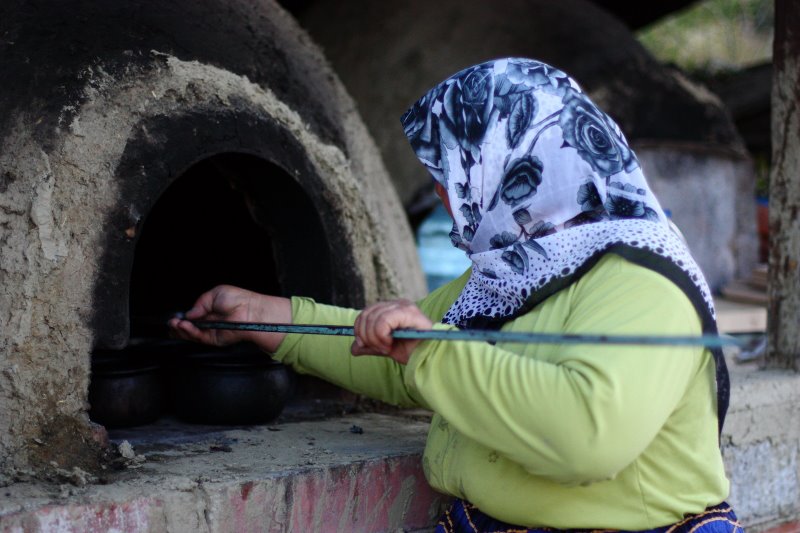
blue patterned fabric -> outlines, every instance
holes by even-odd
[[[457,498],[441,518],[435,529],[435,533],[589,533],[634,533],[625,531],[602,529],[595,530],[587,529],[580,529],[564,530],[548,528],[527,528],[513,525],[494,519],[483,513],[471,504]],[[645,530],[639,533],[744,533],[744,529],[739,522],[733,510],[727,503],[724,502],[699,514],[690,516],[678,523],[649,530]]]
[[[503,58],[464,69],[434,87],[403,115],[402,122],[411,147],[432,176],[447,192],[454,220],[451,238],[455,246],[465,251],[474,265],[468,283],[442,321],[464,327],[474,326],[473,321],[504,321],[524,313],[554,292],[575,281],[589,264],[615,246],[615,253],[646,254],[676,267],[690,281],[699,309],[713,320],[714,310],[710,290],[684,243],[671,229],[667,217],[649,187],[637,159],[616,123],[593,103],[574,80],[560,70],[539,61],[522,58]]]
[[[524,314],[589,271],[604,254],[612,253],[664,275],[682,289],[699,313],[705,334],[717,333],[713,298],[701,271],[681,237],[671,229],[667,217],[649,187],[637,159],[617,124],[588,98],[576,81],[560,70],[537,60],[509,57],[486,62],[462,70],[432,88],[402,116],[402,125],[413,151],[435,180],[446,190],[455,223],[450,238],[473,262],[470,278],[442,321],[463,328],[499,329],[502,324]],[[717,371],[719,428],[721,432],[728,404],[730,382],[721,349],[712,349]]]

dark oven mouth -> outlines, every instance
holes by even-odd
[[[188,310],[200,294],[220,284],[229,284],[266,294],[282,294],[274,245],[277,221],[269,213],[270,207],[283,201],[289,196],[299,197],[300,191],[285,192],[294,183],[285,183],[286,177],[280,168],[247,156],[221,155],[206,159],[192,166],[164,191],[147,216],[137,239],[130,280],[129,306],[132,338],[147,336],[163,336],[163,322],[176,312]],[[259,174],[274,186],[274,193],[260,195],[249,186],[248,177]],[[309,206],[297,205],[298,210],[309,210]]]
[[[188,168],[159,196],[135,235],[135,250],[130,272],[129,297],[130,336],[122,349],[99,347],[92,353],[92,372],[89,392],[90,418],[117,433],[140,439],[153,436],[197,434],[199,425],[206,427],[273,423],[280,417],[302,416],[309,409],[305,389],[315,388],[301,379],[298,394],[298,376],[251,345],[215,348],[169,338],[166,321],[176,313],[188,310],[200,294],[224,283],[267,294],[304,294],[324,301],[332,299],[328,246],[320,217],[302,187],[281,168],[255,156],[229,153],[209,157]],[[288,415],[284,409],[287,404],[293,404]]]

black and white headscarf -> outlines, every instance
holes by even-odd
[[[686,293],[702,318],[704,332],[716,332],[714,307],[709,287],[681,237],[673,231],[659,203],[650,190],[638,162],[618,126],[588,98],[567,74],[546,64],[531,59],[505,58],[476,65],[461,71],[434,87],[402,116],[403,127],[415,153],[437,181],[446,188],[455,221],[450,239],[472,259],[472,272],[462,292],[442,320],[463,328],[493,327],[522,314],[586,273],[606,253],[613,252],[665,275]],[[718,385],[725,363],[717,349]],[[719,417],[721,424],[727,402],[727,389]]]

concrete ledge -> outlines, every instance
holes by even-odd
[[[102,531],[239,532],[243,531],[354,532],[429,530],[448,499],[430,490],[422,473],[420,457],[428,429],[428,421],[381,414],[360,414],[267,427],[219,430],[201,434],[161,435],[149,443],[134,440],[135,433],[118,433],[116,437],[129,438],[144,461],[121,473],[109,474],[108,485],[64,486],[19,483],[0,490],[0,530],[4,532],[75,532]],[[731,362],[732,400],[723,437],[723,454],[731,484],[730,501],[750,532],[795,533],[800,523],[800,374],[759,370],[755,363],[741,364]]]
[[[765,305],[759,305],[737,302],[721,298],[715,298],[715,306],[717,314],[717,325],[720,332],[727,333],[741,333],[762,332],[766,331],[767,323],[767,311]]]
[[[723,455],[731,484],[730,501],[742,522],[752,531],[764,531],[782,524],[796,523],[800,518],[800,374],[783,371],[759,370],[756,363],[740,364],[729,362],[731,374],[731,403],[723,434]]]
[[[413,530],[431,527],[448,499],[430,489],[422,473],[420,456],[429,424],[388,415],[368,414],[308,422],[218,432],[203,439],[169,445],[137,446],[137,452],[144,451],[146,460],[108,485],[92,485],[81,488],[19,484],[0,490],[0,529],[4,532],[80,532],[107,531],[234,532],[259,531],[336,532],[340,531],[367,532]]]

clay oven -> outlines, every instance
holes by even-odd
[[[756,261],[755,208],[753,201],[753,171],[741,138],[720,99],[673,68],[661,64],[646,51],[623,21],[639,25],[625,3],[612,0],[505,0],[499,3],[479,0],[386,0],[379,2],[367,0],[316,0],[298,12],[298,19],[322,47],[356,102],[383,155],[401,197],[410,212],[419,214],[435,202],[427,173],[407,147],[406,137],[384,118],[409,102],[407,93],[420,94],[456,70],[500,56],[533,57],[564,69],[574,77],[598,104],[618,122],[633,147],[656,195],[686,236],[689,246],[713,289],[717,289],[737,276],[749,275]],[[647,9],[635,13],[646,19]]]
[[[0,463],[5,479],[31,468],[84,466],[95,460],[87,411],[90,353],[98,348],[121,349],[129,342],[136,315],[155,315],[180,306],[203,286],[224,281],[262,290],[309,296],[349,307],[400,294],[417,297],[424,287],[409,229],[377,152],[346,93],[313,44],[282,9],[271,1],[241,2],[5,2],[0,9],[0,71],[5,82],[0,103],[0,416]],[[36,446],[44,441],[60,446]]]

